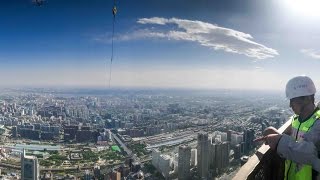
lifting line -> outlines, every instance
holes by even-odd
[[[116,0],[114,0],[114,5],[112,9],[113,19],[113,24],[112,35],[111,54],[110,68],[109,73],[109,87],[110,89],[111,82],[112,68],[112,64],[114,56],[114,34],[115,22],[115,18],[117,11],[116,4]]]

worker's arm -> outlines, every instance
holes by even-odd
[[[283,134],[278,143],[277,150],[278,154],[282,157],[293,161],[299,163],[312,165],[313,169],[319,172],[320,172],[320,160],[318,157],[318,150],[315,145],[316,143],[320,142],[320,120],[317,120],[310,131],[303,136],[304,140],[297,142],[290,136],[285,134]]]
[[[277,153],[282,157],[293,161],[297,163],[312,165],[313,169],[319,172],[320,172],[320,160],[318,157],[318,152],[316,147],[313,142],[304,141],[298,142],[294,141],[291,136],[289,136],[285,134],[284,133],[279,141],[277,148]]]

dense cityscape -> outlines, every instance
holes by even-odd
[[[269,126],[279,127],[287,120],[290,114],[288,103],[280,92],[231,91],[223,90],[202,91],[180,90],[131,90],[33,89],[4,89],[0,97],[1,151],[1,176],[5,179],[121,179],[229,179],[246,160],[246,156],[251,155],[260,144],[254,144],[251,140],[261,135],[262,130]]]

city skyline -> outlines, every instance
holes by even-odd
[[[251,142],[256,137],[260,137],[264,129],[269,126],[280,127],[288,120],[292,112],[289,108],[288,102],[280,93],[252,93],[244,91],[238,91],[234,93],[230,91],[208,91],[203,93],[191,91],[113,91],[116,93],[100,93],[106,90],[49,90],[44,88],[32,89],[22,89],[12,89],[9,93],[2,91],[0,99],[0,132],[1,138],[0,159],[6,166],[1,169],[3,178],[12,177],[19,179],[33,176],[50,177],[57,179],[87,177],[104,178],[112,176],[111,172],[116,173],[121,177],[137,179],[145,175],[145,179],[155,179],[161,176],[170,179],[183,176],[192,178],[225,176],[232,177],[241,165],[241,155],[251,155],[256,145]],[[18,153],[23,150],[27,151],[20,157]],[[184,145],[181,150],[178,145]]]
[[[116,1],[118,11],[115,24],[114,55],[112,74],[111,87],[126,88],[154,88],[239,89],[283,90],[288,79],[293,76],[302,74],[309,75],[319,88],[320,81],[316,79],[320,74],[317,69],[320,62],[320,57],[317,40],[320,36],[319,31],[320,27],[317,22],[319,15],[313,7],[317,1],[309,0],[304,3],[284,1],[255,1],[251,0],[241,1],[182,1]],[[4,1],[0,3],[0,20],[4,23],[0,31],[2,42],[0,46],[0,86],[66,86],[97,87],[108,88],[109,72],[111,50],[112,12],[113,1],[94,0],[89,2],[84,0],[79,2],[58,0],[54,1],[48,0],[40,7],[34,5],[31,1]]]

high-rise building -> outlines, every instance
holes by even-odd
[[[92,178],[89,170],[85,170],[85,173],[83,178],[85,179],[83,180],[91,180]]]
[[[238,144],[234,147],[234,158],[236,159],[240,159],[241,155],[241,146],[242,145]]]
[[[224,143],[220,143],[214,144],[215,150],[215,158],[214,163],[215,161],[215,166],[214,168],[218,171],[216,172],[221,173],[223,170],[224,169],[228,167],[229,163],[230,144],[229,142],[228,142],[222,142]]]
[[[242,141],[243,143],[243,136],[241,135],[236,134],[232,134],[231,136],[231,140],[230,145],[232,146],[236,146],[236,145],[241,143]]]
[[[109,141],[111,142],[112,140],[112,134],[110,130],[107,130],[108,140]]]
[[[46,172],[42,174],[40,179],[43,180],[53,180],[53,174],[50,172]]]
[[[64,139],[67,140],[74,140],[76,136],[76,134],[79,128],[77,125],[67,125],[69,126],[65,126],[64,129]]]
[[[196,166],[197,164],[197,149],[192,149],[191,152],[191,166]]]
[[[240,149],[241,155],[245,154],[245,142],[241,142],[240,145]]]
[[[222,159],[222,168],[227,168],[229,165],[229,161],[230,147],[230,143],[228,142],[223,142],[222,145],[222,155],[221,153]]]
[[[222,169],[223,163],[222,151],[223,151],[222,147],[222,143],[217,143],[214,145],[215,149],[215,166],[217,173],[220,173]]]
[[[245,143],[244,152],[247,153],[254,147],[253,141],[255,136],[255,133],[253,129],[248,129],[250,130],[244,130],[243,135],[243,140]]]
[[[214,144],[210,143],[209,146],[209,168],[211,171],[213,176],[217,175],[216,174],[216,164],[217,166],[216,158],[217,160],[216,153],[216,144]]]
[[[94,139],[93,135],[93,131],[91,130],[78,130],[76,133],[76,141],[79,142],[88,142],[93,140]]]
[[[229,130],[227,132],[227,141],[231,142],[231,138],[232,132],[233,131]]]
[[[191,150],[190,146],[186,145],[181,145],[180,147],[179,145],[178,167],[178,179],[181,180],[186,180],[190,178],[190,166]]]
[[[26,180],[39,180],[40,176],[38,160],[35,156],[27,156],[25,155],[25,151],[24,149],[21,155],[21,179]]]
[[[207,179],[208,175],[209,165],[209,145],[208,134],[203,132],[202,132],[198,134],[197,147],[197,163],[199,176],[202,178]]]
[[[112,180],[121,180],[121,176],[120,172],[114,171],[112,173]]]
[[[100,166],[94,166],[94,171],[93,169],[94,173],[94,177],[98,179],[99,177],[100,179],[101,173]]]
[[[13,126],[12,129],[12,136],[13,138],[17,138],[17,126]]]
[[[153,149],[152,152],[152,163],[155,168],[163,175],[165,179],[169,179],[169,175],[170,175],[171,168],[170,164],[172,163],[172,158],[170,156],[161,154],[159,150],[155,149]]]

